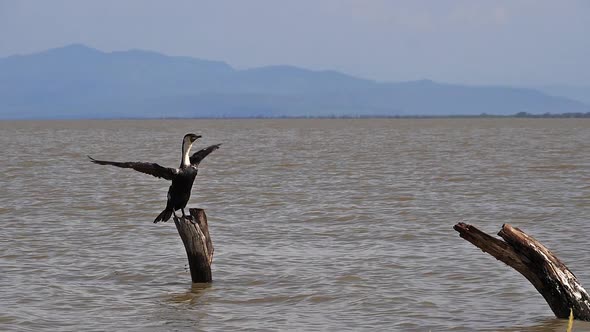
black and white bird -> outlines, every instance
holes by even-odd
[[[131,168],[137,171],[168,180],[172,182],[167,195],[167,203],[166,207],[157,217],[153,222],[168,221],[173,214],[177,218],[175,211],[181,209],[183,218],[186,216],[184,210],[189,200],[193,184],[198,172],[198,166],[203,159],[212,152],[218,149],[221,144],[212,145],[196,152],[191,156],[190,151],[194,142],[202,136],[190,133],[184,136],[182,144],[182,158],[179,168],[167,168],[155,163],[141,162],[120,162],[97,160],[89,156],[87,157],[94,163],[102,165],[111,165],[123,168]]]

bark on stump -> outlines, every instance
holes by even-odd
[[[185,247],[189,263],[192,281],[194,283],[207,283],[212,281],[211,266],[214,250],[209,232],[207,218],[204,209],[190,208],[190,215],[185,218],[174,218],[176,227]]]
[[[575,319],[590,321],[590,297],[574,275],[552,252],[539,242],[519,229],[504,223],[498,234],[504,241],[493,237],[468,224],[458,223],[454,227],[461,237],[519,272],[530,282],[545,299],[557,318],[568,318],[571,307]]]

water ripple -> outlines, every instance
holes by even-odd
[[[491,233],[497,233],[502,223],[509,222],[541,240],[559,256],[584,283],[590,283],[590,256],[585,254],[590,231],[586,224],[590,217],[590,122],[583,120],[446,119],[441,120],[243,120],[0,122],[3,156],[0,161],[4,174],[0,179],[0,212],[6,225],[0,231],[0,330],[123,331],[331,330],[450,331],[563,331],[566,322],[556,319],[537,292],[524,278],[458,237],[451,227],[458,221],[470,222]],[[203,144],[223,143],[222,147],[203,162],[189,205],[207,209],[215,250],[212,285],[191,285],[183,246],[172,223],[155,224],[151,222],[164,206],[168,183],[132,171],[90,164],[85,155],[115,160],[146,160],[174,167],[178,162],[179,139],[188,131],[203,134]],[[576,322],[575,331],[590,330],[590,323]]]

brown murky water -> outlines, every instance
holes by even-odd
[[[487,331],[565,331],[566,321],[555,319],[543,299],[523,277],[458,237],[451,226],[462,220],[494,233],[507,221],[546,243],[590,288],[590,226],[590,120],[481,119],[391,120],[236,120],[0,122],[0,219],[0,330],[39,331],[173,331],[286,330]],[[91,164],[85,155],[112,160],[145,160],[176,167],[179,162],[181,137],[189,131],[204,135],[199,146],[222,142],[223,146],[203,162],[189,206],[207,209],[215,250],[212,285],[191,285],[184,250],[173,223],[153,225],[152,220],[164,207],[168,182],[132,171]],[[574,331],[590,331],[590,323],[576,322]]]

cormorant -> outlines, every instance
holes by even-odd
[[[167,195],[167,203],[166,207],[157,217],[153,222],[168,221],[173,214],[177,217],[175,211],[181,209],[183,218],[186,216],[184,210],[189,200],[193,183],[197,175],[199,163],[208,155],[219,148],[221,144],[212,145],[197,152],[190,156],[190,151],[193,143],[202,136],[190,133],[184,136],[182,144],[182,157],[180,167],[176,169],[164,167],[155,163],[141,162],[118,162],[98,160],[88,156],[93,163],[104,165],[111,165],[123,168],[131,168],[137,171],[168,180],[172,182]]]

